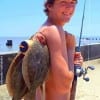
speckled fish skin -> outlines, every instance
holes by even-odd
[[[14,59],[13,60],[8,70],[6,78],[7,88],[9,93],[12,97],[12,100],[20,100],[25,97],[25,99],[25,100],[34,100],[35,96],[36,88],[44,82],[48,73],[49,67],[49,54],[48,49],[46,45],[42,45],[36,38],[35,40],[34,38],[33,43],[26,52],[25,54],[21,53],[18,53]],[[28,96],[28,99],[26,99],[27,98]]]
[[[22,60],[24,56],[23,54],[19,53],[18,53],[12,62],[8,70],[6,78],[6,83],[9,94],[11,95],[13,99],[11,100],[21,100],[22,97],[27,93],[28,89],[25,84],[22,74]]]
[[[22,67],[22,71],[23,77],[27,86],[29,90],[30,95],[31,93],[30,98],[29,96],[30,100],[33,100],[32,97],[34,98],[36,98],[32,96],[34,95],[35,97],[36,88],[41,85],[42,85],[42,84],[45,80],[48,73],[49,67],[49,54],[47,46],[42,44],[36,39],[34,39],[33,42],[32,46],[31,46],[25,54],[24,59],[23,57]]]

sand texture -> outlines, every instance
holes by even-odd
[[[78,81],[76,95],[76,100],[100,100],[100,77],[99,79],[100,75],[100,59],[95,59],[97,60],[93,60],[84,62],[83,66],[86,67],[90,65],[91,65],[95,66],[95,70],[93,71],[89,70],[88,73],[88,75],[87,75],[90,79],[90,81],[89,82],[85,82],[82,78],[78,78]],[[11,100],[11,98],[8,93],[6,86],[7,85],[1,85],[0,88],[0,100]]]

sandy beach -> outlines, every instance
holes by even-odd
[[[95,66],[95,70],[93,71],[89,70],[88,73],[88,75],[87,75],[90,79],[90,81],[88,82],[83,81],[83,79],[81,78],[78,79],[77,91],[76,96],[76,100],[100,100],[100,78],[99,80],[100,74],[100,59],[95,59],[97,60],[88,61],[83,64],[83,66],[87,67],[87,66],[91,65]]]
[[[86,67],[90,65],[91,65],[95,66],[95,70],[93,71],[89,70],[88,73],[88,75],[87,75],[90,79],[90,81],[89,82],[85,82],[82,78],[78,78],[78,81],[76,95],[76,100],[100,100],[100,78],[99,80],[100,74],[100,59],[95,59],[97,60],[93,60],[84,62],[83,66]],[[7,90],[6,85],[1,85],[0,88],[0,100],[11,100],[10,96],[9,95]]]

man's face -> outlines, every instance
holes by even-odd
[[[75,8],[77,1],[75,0],[55,0],[54,4],[50,7],[49,12],[50,13],[52,18],[54,18],[54,20],[58,20],[56,21],[60,23],[58,24],[62,23],[60,24],[64,24],[70,20],[71,16],[72,16],[75,9]]]

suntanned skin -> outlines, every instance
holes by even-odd
[[[82,56],[77,57],[77,59],[74,59],[75,47],[75,40],[74,36],[64,31],[63,27],[65,24],[65,23],[69,22],[69,21],[72,16],[75,9],[76,1],[77,0],[56,0],[54,4],[52,5],[48,5],[48,8],[49,12],[47,21],[43,24],[39,31],[40,32],[42,33],[36,35],[39,37],[45,36],[45,40],[48,46],[50,54],[50,70],[47,79],[45,83],[45,86],[46,100],[70,100],[70,93],[72,85],[72,83],[74,76],[74,64],[75,60],[80,64],[81,64],[80,57]],[[41,100],[40,97],[41,94],[38,88],[37,91],[36,100]]]
[[[48,77],[45,83],[46,85],[46,100],[69,100],[70,96],[70,92],[71,88],[74,75],[73,70],[74,72],[74,61],[73,63],[74,57],[75,41],[73,40],[74,38],[73,36],[68,34],[68,32],[66,35],[62,28],[58,26],[58,27],[54,25],[50,24],[52,25],[46,26],[45,31],[41,33],[46,36],[46,39],[50,54],[50,59],[51,63],[50,70]],[[71,41],[71,43],[67,43],[67,39],[68,37]],[[50,22],[46,21],[48,22],[45,24],[46,25]],[[44,31],[44,29],[45,26],[42,28]]]
[[[74,74],[73,73],[73,68],[70,68],[68,61],[69,61],[68,58],[68,51],[66,46],[66,42],[65,35],[62,29],[58,29],[59,31],[57,32],[55,28],[55,37],[52,33],[51,38],[49,38],[50,40],[48,40],[48,44],[49,44],[48,46],[50,51],[51,63],[51,70],[49,74],[48,78],[46,82],[46,100],[67,100],[65,99],[69,100],[70,95],[70,91]],[[70,57],[70,61],[71,60],[74,58]],[[51,39],[52,42],[50,42]],[[72,66],[74,65],[72,64],[71,64]],[[70,53],[72,53],[71,51]]]

